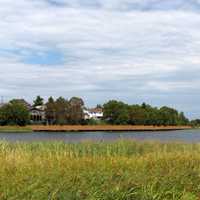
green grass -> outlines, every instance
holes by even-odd
[[[0,133],[4,132],[5,133],[13,133],[13,132],[17,133],[32,132],[32,129],[30,127],[26,127],[14,126],[0,126]]]
[[[48,199],[55,200],[180,200],[196,200],[200,199],[200,144],[193,144],[171,143],[166,144],[155,142],[140,142],[121,141],[113,143],[92,143],[88,142],[80,144],[48,143],[35,143],[29,144],[0,142],[0,200],[8,200],[44,200]]]

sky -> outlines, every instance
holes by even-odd
[[[87,106],[93,106],[99,103],[101,104],[111,99],[116,99],[132,104],[145,102],[157,106],[167,105],[184,112],[189,118],[200,118],[200,4],[200,0],[20,0],[16,1],[10,0],[0,0],[0,94],[6,101],[12,98],[25,98],[30,102],[39,94],[46,99],[50,96],[56,97],[63,96],[67,98],[74,96],[79,96],[83,98]]]

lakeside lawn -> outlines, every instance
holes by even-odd
[[[0,134],[1,132],[8,133],[13,133],[13,132],[17,133],[32,132],[33,131],[31,127],[25,126],[0,126]]]
[[[114,143],[93,143],[87,142],[79,144],[51,143],[12,143],[0,142],[0,199],[5,200],[9,199],[20,200],[34,199],[41,200],[47,199],[64,200],[180,200],[198,200],[200,196],[200,144],[167,143],[151,142],[118,141]]]

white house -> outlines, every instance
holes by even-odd
[[[93,108],[91,109],[84,109],[84,116],[85,120],[92,119],[98,120],[103,118],[103,112],[102,108]]]
[[[44,122],[46,118],[45,113],[45,106],[43,105],[39,106],[33,107],[28,111],[30,111],[31,121],[33,123],[40,123]]]

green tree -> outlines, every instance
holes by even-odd
[[[200,127],[200,119],[193,119],[195,120],[191,120],[190,124],[192,125],[190,126],[196,127]]]
[[[186,115],[182,112],[180,112],[178,118],[178,125],[188,125],[189,124],[189,120],[184,116]]]
[[[163,125],[178,125],[178,115],[179,115],[178,111],[172,108],[165,106],[161,108],[160,109],[160,113],[162,124]]]
[[[104,114],[104,118],[109,124],[118,125],[123,125],[128,124],[129,118],[128,105],[123,103],[123,102],[112,100],[103,105]]]
[[[144,124],[147,125],[160,125],[161,121],[160,120],[160,112],[158,108],[157,107],[153,107],[150,105],[145,104],[145,108],[142,104],[142,109],[143,107],[144,111],[146,118]]]
[[[30,121],[30,118],[29,111],[26,106],[18,101],[14,100],[13,100],[6,104],[0,108],[0,120],[2,125],[16,125],[23,126],[27,125]]]
[[[44,99],[41,97],[39,96],[38,95],[34,101],[34,106],[37,107],[35,106],[40,106],[44,104]]]
[[[131,105],[133,106],[129,106],[129,124],[134,125],[144,125],[146,120],[146,114],[144,108],[138,105]]]

